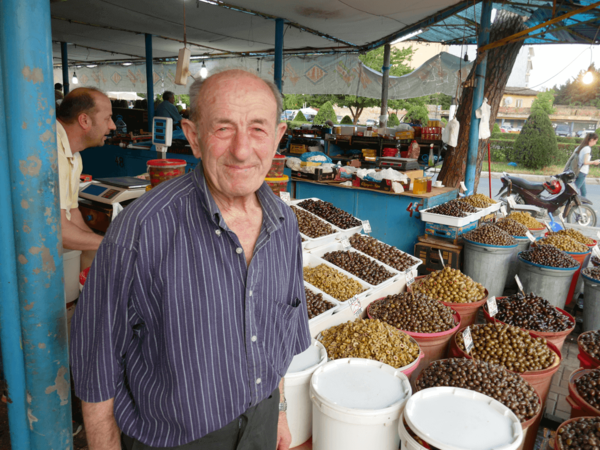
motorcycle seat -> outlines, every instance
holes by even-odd
[[[540,191],[544,189],[544,187],[543,183],[541,183],[531,182],[522,178],[514,177],[509,176],[508,179],[509,178],[513,185],[519,186],[525,189],[535,191]]]

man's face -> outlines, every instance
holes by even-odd
[[[183,125],[186,134],[196,157],[202,159],[204,172],[211,188],[227,198],[244,197],[254,194],[260,187],[270,167],[279,142],[286,128],[285,124],[276,125],[276,102],[270,89],[261,80],[246,74],[234,71],[216,75],[204,87],[200,100],[201,116],[197,127],[191,122],[186,120]]]
[[[86,139],[88,142],[88,147],[103,146],[107,137],[111,130],[115,130],[116,127],[112,119],[112,107],[109,99],[102,95],[96,95],[95,100],[95,111],[90,118],[91,120],[91,126],[86,135]]]

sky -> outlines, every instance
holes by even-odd
[[[554,45],[533,45],[535,55],[532,60],[533,69],[530,75],[530,82],[528,87],[532,89],[539,90],[549,89],[557,85],[559,86],[566,83],[570,79],[576,77],[579,72],[588,68],[590,64],[590,61],[594,61],[596,67],[600,67],[600,45],[593,46],[591,50],[589,45],[573,44],[558,44]],[[470,62],[474,60],[476,52],[476,46],[469,46],[468,53]],[[458,56],[460,53],[460,46],[450,46],[450,53]]]

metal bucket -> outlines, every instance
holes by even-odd
[[[513,289],[517,288],[515,277],[517,275],[518,267],[518,253],[528,250],[531,242],[528,237],[513,236],[517,242],[517,247],[516,251],[512,255],[509,264],[508,272],[506,279],[505,288]]]
[[[488,290],[489,296],[502,296],[504,289],[511,256],[516,252],[517,244],[510,246],[494,246],[475,242],[464,239],[464,268],[463,273],[470,277],[475,281],[483,285]]]
[[[523,286],[525,293],[534,293],[550,302],[553,306],[564,309],[567,297],[573,276],[580,267],[570,268],[559,268],[539,265],[523,259],[519,253],[518,258],[518,274]]]
[[[583,332],[600,329],[600,282],[586,275],[582,271],[581,275],[584,281],[584,303],[583,326]]]

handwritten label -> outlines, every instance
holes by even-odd
[[[363,222],[362,220],[363,230],[366,233],[371,233],[372,230],[371,229],[370,223],[368,220],[364,220]]]
[[[531,242],[535,242],[536,239],[535,238],[531,233],[532,232],[528,231],[526,232],[526,236]]]
[[[596,246],[592,248],[592,253],[598,258],[600,258],[600,248],[599,250],[598,246]]]
[[[415,281],[414,276],[412,272],[412,270],[410,270],[406,272],[407,286],[408,286],[412,285]]]
[[[283,192],[280,192],[280,197],[285,203],[289,205],[291,201],[291,197],[289,192],[285,191],[281,191]]]
[[[351,247],[351,245],[348,238],[346,238],[341,241],[341,242],[344,249],[347,249]]]
[[[491,317],[495,316],[498,311],[496,299],[495,295],[487,299],[487,305],[489,314]]]
[[[439,248],[438,250],[438,254],[443,267],[445,267],[445,265],[441,250]]]
[[[357,317],[362,313],[362,308],[360,302],[356,296],[355,296],[348,300],[351,309],[354,316]]]
[[[474,346],[470,328],[469,325],[463,332],[462,334],[466,353],[469,354],[473,348]]]
[[[501,213],[505,216],[507,215],[507,211],[505,205],[503,205],[505,204],[501,205],[500,209]]]
[[[523,295],[525,295],[524,293],[523,286],[518,275],[515,275],[515,279],[519,289]]]
[[[552,230],[548,222],[546,221],[544,221],[544,225],[545,225],[549,232],[552,232]]]
[[[507,200],[511,208],[515,208],[516,207],[516,203],[513,197],[508,195]]]
[[[465,185],[463,181],[460,182],[460,187],[462,191],[467,191],[466,185]]]

